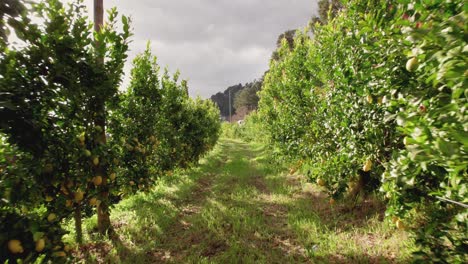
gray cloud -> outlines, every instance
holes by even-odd
[[[300,28],[306,25],[308,21],[316,12],[316,0],[175,0],[171,1],[163,0],[140,0],[136,1],[114,0],[104,0],[105,8],[116,7],[120,13],[132,17],[133,41],[130,47],[129,62],[125,70],[129,72],[131,60],[146,47],[146,42],[151,40],[153,52],[157,57],[161,67],[168,66],[171,72],[180,69],[182,79],[188,79],[191,96],[199,95],[205,98],[232,85],[251,81],[262,76],[263,72],[267,70],[269,58],[275,47],[277,36],[288,29]],[[92,0],[85,0],[85,4],[92,10]],[[124,85],[129,84],[127,75]]]

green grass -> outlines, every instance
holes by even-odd
[[[176,173],[171,177],[161,180],[151,193],[139,193],[119,203],[112,212],[112,221],[118,235],[113,241],[94,235],[91,231],[95,226],[96,218],[87,219],[84,226],[87,231],[87,243],[75,251],[77,258],[84,263],[102,262],[107,263],[326,263],[404,263],[408,261],[413,244],[405,232],[396,230],[382,221],[383,206],[376,200],[367,200],[352,210],[345,204],[329,205],[329,200],[322,192],[300,175],[290,175],[280,171],[261,145],[245,143],[230,139],[222,139],[215,149],[195,168]]]

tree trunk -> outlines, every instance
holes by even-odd
[[[81,208],[78,204],[75,208],[74,213],[75,229],[76,235],[75,240],[76,238],[76,243],[80,245],[83,243],[82,224]]]

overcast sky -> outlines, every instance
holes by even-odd
[[[144,50],[148,39],[152,44],[152,51],[158,58],[158,63],[162,68],[168,66],[170,72],[181,71],[181,78],[188,80],[190,93],[193,97],[199,95],[206,98],[235,84],[249,82],[260,77],[268,68],[268,61],[275,47],[278,35],[289,29],[302,28],[316,12],[316,0],[131,0],[104,0],[105,9],[116,6],[120,13],[131,17],[134,36],[130,48],[129,60],[126,68],[127,76],[130,69],[131,61],[136,55]],[[84,0],[89,9],[91,18],[93,10],[93,0]],[[127,77],[124,86],[128,83]]]

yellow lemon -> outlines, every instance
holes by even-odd
[[[371,170],[372,168],[372,162],[369,158],[365,163],[362,170],[365,172],[367,172]]]
[[[409,59],[406,64],[406,69],[410,72],[411,72],[415,71],[418,67],[419,63],[417,58],[416,57],[412,57],[414,58]]]
[[[92,161],[95,166],[98,166],[99,164],[99,157],[94,157]]]
[[[8,249],[9,249],[11,253],[16,254],[25,252],[21,244],[21,241],[14,239],[15,240],[10,240],[8,243]]]
[[[403,221],[399,219],[398,219],[395,224],[396,224],[396,227],[401,230],[404,230],[405,229],[405,225]]]
[[[93,181],[94,185],[98,186],[102,184],[103,181],[102,176],[98,176],[100,175],[93,177]]]
[[[35,249],[38,252],[44,251],[43,250],[45,247],[45,240],[42,238],[38,240],[37,239]]]
[[[52,213],[50,213],[47,218],[48,221],[51,222],[52,222],[57,218],[56,214]]]
[[[97,199],[93,197],[93,199],[92,197],[89,201],[89,204],[92,206],[96,206],[97,204]]]
[[[83,200],[84,196],[84,193],[79,189],[75,192],[74,197],[74,198],[76,202],[81,202],[79,201]]]
[[[316,180],[317,185],[322,186],[324,186],[326,183],[323,179],[319,178]]]

